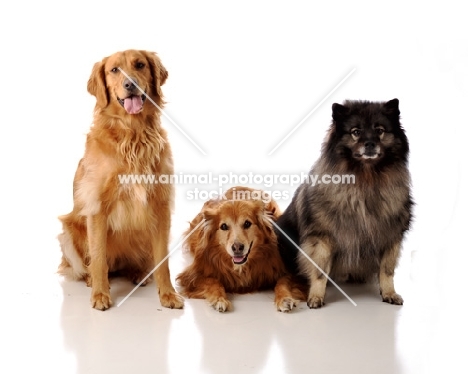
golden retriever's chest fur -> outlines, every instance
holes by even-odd
[[[147,223],[148,195],[148,191],[144,185],[136,184],[131,185],[121,185],[118,194],[119,198],[115,203],[108,216],[108,227],[113,231],[128,229],[141,229],[145,228]]]
[[[160,175],[173,175],[172,157],[165,131],[149,121],[147,128],[129,128],[116,121],[102,126],[97,125],[91,130],[86,147],[86,153],[93,156],[84,159],[92,159],[93,163],[82,162],[81,167],[82,177],[77,184],[76,193],[82,203],[82,215],[96,214],[98,211],[105,210],[108,216],[108,227],[113,230],[132,229],[144,229],[147,224],[147,210],[153,205],[156,196],[159,201],[168,203],[172,206],[173,195],[171,186],[155,183],[151,183],[151,179],[142,179],[143,176],[158,179]]]

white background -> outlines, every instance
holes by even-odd
[[[41,276],[55,271],[60,252],[55,237],[61,229],[56,218],[72,208],[72,180],[77,163],[83,153],[85,135],[91,123],[95,99],[87,93],[86,84],[94,63],[116,51],[133,48],[156,51],[170,74],[163,90],[167,101],[166,112],[208,155],[203,155],[167,119],[162,120],[172,143],[176,172],[295,173],[308,170],[319,155],[320,147],[331,119],[331,104],[348,99],[387,100],[400,99],[401,120],[410,141],[415,220],[406,242],[404,256],[414,271],[422,257],[427,260],[418,274],[430,284],[443,270],[457,277],[466,267],[467,151],[468,48],[466,14],[461,2],[393,2],[219,1],[102,1],[80,2],[26,1],[2,5],[0,79],[1,124],[0,137],[1,186],[0,203],[3,219],[1,229],[4,285],[10,290],[41,287]],[[202,202],[186,201],[184,189],[179,187],[172,236],[178,238]],[[267,154],[353,69],[357,70],[271,155]],[[447,279],[441,283],[454,290],[451,296],[464,298],[455,281]],[[279,201],[284,209],[290,201]]]
[[[71,184],[76,165],[83,152],[85,134],[91,124],[95,100],[85,89],[93,63],[116,51],[131,48],[157,51],[170,74],[164,88],[167,103],[166,112],[206,153],[206,157],[167,120],[163,120],[172,142],[176,172],[295,173],[306,172],[318,156],[321,144],[331,119],[331,104],[346,99],[386,100],[399,97],[402,121],[410,140],[416,216],[411,236],[418,238],[417,249],[436,248],[445,237],[447,229],[464,216],[466,181],[466,101],[468,97],[468,59],[467,28],[460,5],[456,3],[374,2],[339,2],[327,3],[259,1],[222,3],[213,1],[181,2],[84,2],[72,4],[48,1],[14,4],[10,2],[2,16],[1,101],[2,105],[1,156],[2,185],[1,205],[4,212],[8,251],[25,251],[19,238],[41,236],[38,223],[55,222],[55,217],[72,209]],[[269,152],[355,67],[355,72],[269,157]],[[178,193],[175,222],[187,222],[192,216],[183,214],[184,209],[197,210],[202,202],[189,202],[183,189]],[[39,253],[58,249],[41,247]],[[283,208],[290,202],[279,201]]]

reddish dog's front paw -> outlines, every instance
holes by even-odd
[[[160,294],[160,301],[162,306],[172,309],[182,309],[184,305],[184,299],[178,294],[174,292],[172,292],[168,293]]]
[[[286,313],[292,312],[293,308],[297,306],[298,301],[290,297],[286,297],[276,302],[276,306],[278,311]]]
[[[91,304],[93,308],[103,311],[107,309],[109,309],[112,304],[112,302],[111,298],[109,294],[99,293],[97,293],[92,295],[91,300]]]
[[[221,297],[219,298],[211,303],[211,304],[216,311],[221,312],[225,312],[231,310],[232,310],[232,306],[231,302],[227,299],[223,297]]]

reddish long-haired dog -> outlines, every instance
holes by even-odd
[[[58,272],[76,279],[84,279],[91,288],[91,304],[95,309],[106,310],[112,305],[108,276],[109,272],[120,272],[137,284],[145,278],[153,268],[167,256],[174,190],[170,184],[126,184],[120,182],[119,176],[132,174],[173,175],[173,160],[165,129],[161,129],[160,110],[164,103],[161,87],[168,77],[168,73],[155,53],[133,50],[127,50],[112,55],[95,64],[88,82],[88,92],[97,98],[93,124],[87,137],[85,152],[76,171],[73,187],[74,206],[72,212],[59,218],[63,225],[63,231],[59,236],[63,256]],[[168,264],[166,260],[155,272],[161,305],[172,308],[183,308],[183,299],[175,291],[171,283]]]
[[[305,300],[304,291],[298,288],[287,273],[277,247],[277,239],[270,220],[280,217],[279,207],[274,200],[263,200],[250,198],[256,190],[244,187],[235,187],[227,192],[225,196],[231,199],[235,193],[244,191],[248,193],[245,200],[233,200],[213,199],[205,203],[201,211],[191,222],[186,234],[196,229],[186,240],[186,245],[194,257],[193,263],[177,276],[177,281],[183,290],[183,294],[190,298],[204,298],[220,313],[233,308],[225,293],[247,293],[267,289],[275,289],[275,303],[278,310],[284,312],[290,312],[299,300]],[[266,197],[262,192],[259,196]]]

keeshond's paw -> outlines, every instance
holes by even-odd
[[[399,294],[395,293],[391,293],[389,294],[382,294],[382,301],[390,304],[399,305],[403,305],[403,299]]]
[[[295,306],[296,308],[298,301],[293,299],[294,298],[286,297],[276,303],[277,309],[279,312],[288,313],[292,311]]]
[[[320,308],[325,305],[324,300],[324,298],[319,296],[311,296],[307,302],[308,307],[311,309],[316,309]]]

